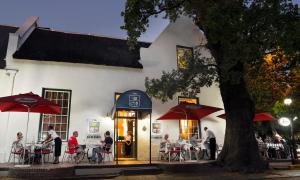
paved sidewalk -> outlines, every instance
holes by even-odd
[[[199,163],[189,163],[153,164],[152,166],[144,165],[125,165],[117,166],[109,164],[103,165],[98,165],[82,164],[78,165],[74,164],[60,164],[55,166],[51,164],[40,166],[33,166],[29,168],[15,168],[10,164],[0,166],[0,179],[14,180],[19,177],[21,178],[50,179],[118,179],[149,180],[167,179],[176,180],[183,179],[224,180],[239,179],[237,180],[250,179],[254,180],[259,179],[300,179],[300,170],[289,170],[290,162],[284,161],[286,162],[270,162],[270,169],[264,173],[248,174],[237,173],[229,172],[208,162]],[[1,173],[6,173],[16,178],[8,178],[4,176],[1,177]]]
[[[167,179],[174,180],[182,180],[189,179],[194,180],[192,179],[211,180],[247,180],[274,179],[284,179],[288,180],[293,179],[293,180],[300,179],[300,170],[272,170],[265,173],[253,174],[245,174],[235,173],[225,172],[203,173],[192,173],[187,174],[185,173],[173,174],[170,173],[166,174],[166,173],[155,175],[150,175],[128,176],[120,176],[115,178],[115,179],[120,180],[169,180]]]

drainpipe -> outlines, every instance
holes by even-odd
[[[4,135],[6,136],[4,144],[6,148],[6,151],[4,153],[4,161],[8,161],[6,160],[7,158],[7,154],[9,153],[7,153],[10,149],[10,143],[8,141],[8,136],[7,136],[9,125],[10,116],[10,112],[8,112],[7,120],[6,123],[6,127],[4,131],[5,131]],[[3,70],[6,70],[6,75],[10,76],[11,75],[10,71],[14,72],[13,73],[13,76],[11,88],[10,95],[13,95],[14,88],[15,82],[15,78],[17,74],[19,71],[18,69],[14,69],[7,68]]]

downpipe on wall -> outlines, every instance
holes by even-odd
[[[6,122],[6,127],[4,131],[4,135],[6,136],[4,144],[4,148],[2,150],[3,157],[2,161],[5,162],[7,162],[11,145],[8,141],[9,137],[8,136],[8,132],[10,117],[10,112],[8,112],[8,114]],[[15,81],[16,76],[19,71],[18,69],[17,69],[6,68],[2,70],[5,70],[6,72],[5,74],[10,77],[12,74],[12,82],[11,86],[10,95],[13,95],[14,91]]]

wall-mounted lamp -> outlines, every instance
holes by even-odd
[[[110,113],[107,113],[105,117],[103,118],[106,120],[112,120]]]

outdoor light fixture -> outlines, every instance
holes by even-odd
[[[292,164],[295,164],[295,162],[297,158],[297,154],[295,141],[294,132],[294,126],[293,121],[297,119],[297,117],[293,117],[295,118],[281,118],[281,121],[279,121],[280,124],[284,126],[285,124],[286,126],[290,125],[291,137],[291,158]],[[284,98],[284,103],[286,106],[290,106],[292,102],[292,99],[288,98],[286,98],[285,100]]]
[[[292,99],[288,98],[287,98],[285,99],[284,100],[284,104],[289,106],[292,102]]]
[[[293,121],[296,121],[298,118],[296,115],[293,119]]]
[[[278,120],[278,121],[281,126],[285,126],[285,127],[290,125],[291,123],[290,119],[286,117],[283,117]]]
[[[112,119],[109,113],[108,112],[104,118],[104,120],[108,120],[106,121],[111,120],[112,120]]]

